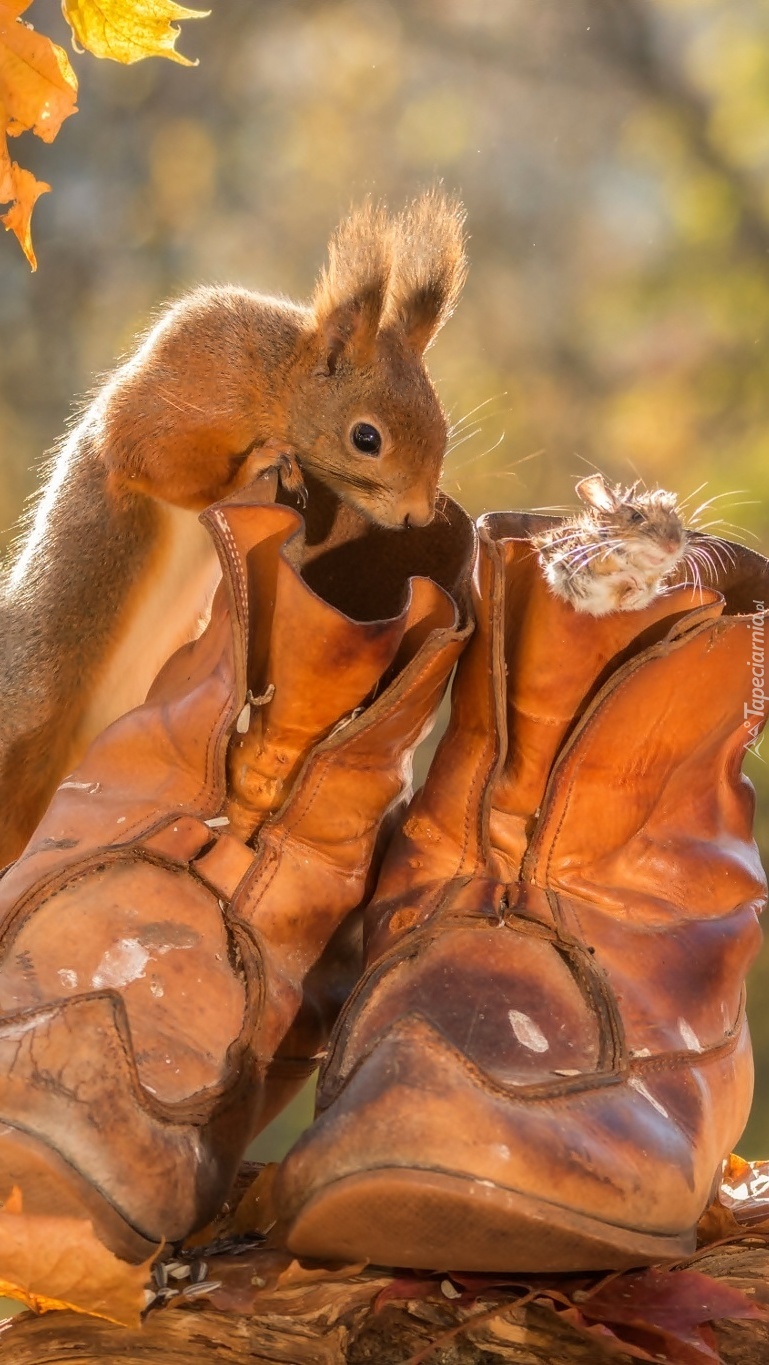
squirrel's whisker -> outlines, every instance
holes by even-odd
[[[508,391],[502,391],[492,395],[476,405],[455,422],[452,422],[450,428],[450,434],[461,429],[474,415],[493,402],[502,397],[508,397]]]
[[[463,435],[455,441],[451,441],[447,446],[446,453],[446,459],[464,444],[480,434],[480,427],[476,427]]]
[[[452,469],[447,470],[449,477],[461,473],[471,466],[476,464],[500,447],[506,437],[503,432],[496,442],[491,446],[485,448],[481,451],[467,459],[463,461]],[[458,444],[462,444],[462,440],[469,438],[462,438]]]

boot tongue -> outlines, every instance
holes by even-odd
[[[490,828],[492,846],[501,854],[501,871],[512,880],[517,875],[533,821],[541,804],[550,769],[569,734],[600,687],[620,665],[666,636],[672,629],[683,630],[691,614],[720,614],[724,600],[714,590],[680,587],[660,596],[644,609],[597,617],[578,611],[553,595],[542,575],[538,557],[527,538],[540,520],[531,516],[497,515],[484,519],[484,527],[493,534],[504,563],[509,596],[504,650],[507,673],[508,755],[494,786]]]

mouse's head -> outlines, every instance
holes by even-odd
[[[591,519],[604,537],[621,546],[630,560],[641,568],[669,572],[683,555],[687,546],[687,533],[675,493],[662,489],[642,490],[637,483],[627,488],[609,485],[600,473],[581,480],[576,487],[576,492],[588,510]]]
[[[427,525],[433,517],[447,438],[447,420],[424,364],[423,353],[456,304],[466,273],[462,208],[435,189],[422,196],[395,219],[368,204],[343,221],[329,246],[329,263],[318,282],[311,308],[309,328],[292,387],[289,434],[302,464],[373,521],[385,526]]]

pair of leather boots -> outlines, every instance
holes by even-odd
[[[763,641],[769,565],[754,552],[717,542],[718,585],[674,588],[641,611],[586,617],[549,594],[528,538],[546,519],[512,512],[484,517],[479,529],[447,498],[432,525],[403,532],[373,527],[314,484],[305,518],[275,500],[275,476],[203,514],[220,556],[223,577],[205,633],[166,663],[143,706],[111,725],[60,789],[24,853],[0,879],[0,1197],[19,1186],[25,1211],[85,1215],[111,1249],[131,1261],[206,1224],[223,1204],[247,1144],[323,1060],[316,1121],[281,1165],[277,1192],[289,1247],[299,1255],[440,1269],[555,1270],[619,1267],[686,1255],[724,1158],[742,1131],[752,1095],[752,1061],[744,1008],[744,976],[757,950],[765,883],[752,833],[753,790],[740,771],[745,748],[763,723]],[[421,792],[406,807],[413,750],[430,727],[456,661],[449,723]]]

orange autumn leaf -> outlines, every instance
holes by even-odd
[[[23,169],[11,160],[4,131],[6,119],[2,101],[0,101],[0,203],[14,201],[10,210],[0,218],[7,230],[14,231],[33,270],[37,267],[31,240],[31,216],[34,205],[39,196],[51,188],[43,182],[37,181],[31,172]]]
[[[51,187],[11,160],[6,138],[30,130],[47,143],[54,140],[65,118],[76,111],[77,79],[64,50],[21,19],[32,0],[0,0],[0,204],[11,202],[11,207],[0,219],[7,229],[15,233],[33,270],[37,267],[31,239],[31,215],[36,199]],[[162,56],[187,65],[194,65],[174,49],[179,30],[175,21],[204,16],[205,12],[190,10],[172,0],[62,0],[62,9],[77,41],[95,55],[128,64],[150,56]]]
[[[66,1309],[102,1318],[130,1327],[139,1327],[153,1257],[140,1266],[131,1265],[119,1259],[97,1238],[89,1221],[70,1217],[25,1214],[18,1190],[14,1190],[0,1213],[0,1294],[21,1301],[37,1312]]]
[[[51,188],[11,159],[7,143],[7,135],[15,136],[25,131],[31,131],[48,143],[55,137],[64,119],[76,111],[77,81],[65,52],[46,37],[31,30],[20,18],[30,0],[0,0],[0,203],[12,202],[10,208],[0,219],[7,229],[15,233],[32,268],[37,268],[31,237],[31,216],[35,201]]]
[[[0,100],[0,203],[6,202],[10,199],[15,198],[15,181],[13,171],[13,166],[8,149],[6,136],[4,131],[6,122],[4,108]]]
[[[30,129],[44,141],[51,142],[58,132],[64,119],[76,111],[77,80],[65,51],[44,35],[34,31],[19,18],[20,13],[28,7],[29,0],[0,0],[0,98],[5,108],[8,133],[13,136]]]
[[[33,271],[38,267],[31,237],[31,219],[32,211],[37,200],[44,193],[49,192],[51,187],[47,183],[37,180],[31,172],[12,163],[11,167],[13,194],[5,197],[14,199],[11,208],[4,214],[0,218],[6,229],[14,232]]]
[[[206,16],[208,12],[196,11],[169,0],[62,0],[62,9],[77,41],[94,55],[127,64],[152,56],[161,56],[185,65],[196,65],[174,49],[180,31],[175,21]]]

